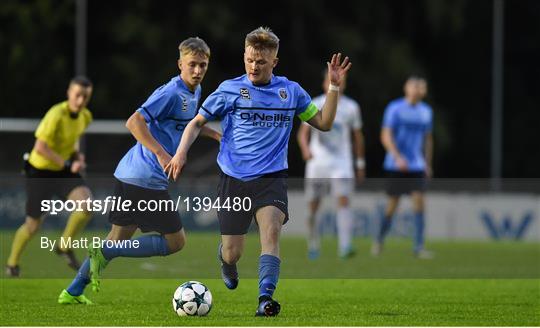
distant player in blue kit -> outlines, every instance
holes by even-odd
[[[280,304],[272,299],[278,280],[281,261],[279,257],[279,237],[282,226],[288,220],[287,187],[287,157],[288,143],[295,115],[319,130],[330,130],[335,117],[340,85],[351,66],[347,57],[341,62],[341,54],[334,54],[327,65],[330,84],[328,94],[321,111],[313,104],[309,95],[297,83],[272,73],[278,62],[279,38],[268,28],[260,27],[249,33],[245,40],[244,62],[246,74],[224,82],[204,102],[195,118],[187,126],[178,150],[166,169],[173,177],[177,178],[186,162],[188,150],[206,123],[211,120],[221,120],[223,136],[217,161],[222,172],[218,190],[219,199],[250,198],[252,207],[243,207],[240,211],[220,209],[218,216],[222,238],[218,251],[224,283],[230,290],[238,286],[238,274],[236,265],[244,250],[245,236],[254,216],[260,232],[261,254],[259,261],[259,305],[256,312],[256,316],[276,316],[280,310]]]
[[[134,207],[126,212],[111,210],[109,220],[113,224],[107,240],[129,240],[138,228],[143,232],[155,231],[159,234],[145,235],[137,238],[138,248],[131,243],[89,249],[89,258],[85,260],[77,275],[69,287],[61,292],[57,301],[62,304],[89,304],[93,303],[82,293],[89,282],[95,291],[99,291],[99,280],[102,271],[113,258],[120,257],[137,257],[166,256],[179,251],[185,245],[185,235],[179,213],[172,208],[164,209],[158,212],[143,211],[136,207],[140,201],[147,202],[151,200],[164,201],[171,200],[168,190],[168,177],[164,170],[178,147],[186,125],[196,115],[198,103],[201,96],[201,83],[207,70],[210,56],[210,49],[201,38],[188,38],[179,45],[179,55],[178,64],[180,75],[172,78],[169,82],[156,89],[141,107],[128,119],[126,126],[138,142],[129,150],[119,163],[114,174],[116,181],[115,195],[117,199],[131,200]],[[221,134],[205,126],[201,134],[220,140]]]
[[[392,101],[387,107],[384,114],[381,136],[381,141],[387,152],[384,162],[384,168],[387,173],[388,180],[387,187],[388,201],[382,221],[371,250],[373,256],[377,256],[381,253],[385,236],[390,229],[393,216],[397,208],[401,195],[410,193],[412,197],[414,213],[414,253],[416,257],[426,259],[432,258],[434,254],[424,249],[424,195],[426,179],[432,177],[432,164],[433,142],[432,133],[433,115],[432,108],[421,100],[427,95],[427,84],[424,78],[413,76],[407,79],[404,87],[405,97]]]

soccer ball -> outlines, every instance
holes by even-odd
[[[212,294],[206,286],[200,282],[196,281],[190,281],[182,284],[178,287],[174,293],[172,301],[173,309],[179,316],[204,316],[208,314],[212,307]]]

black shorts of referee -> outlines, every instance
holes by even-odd
[[[41,209],[41,204],[43,200],[53,200],[55,197],[66,201],[69,194],[78,187],[87,186],[85,181],[79,173],[73,173],[67,168],[60,171],[55,171],[38,169],[27,163],[25,169],[26,180],[25,184],[27,197],[26,204],[26,215],[35,219],[39,219],[44,213]]]

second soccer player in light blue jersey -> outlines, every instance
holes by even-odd
[[[200,85],[207,71],[211,50],[201,38],[190,38],[183,41],[179,46],[180,57],[178,61],[180,75],[174,77],[167,83],[155,90],[152,94],[128,120],[126,126],[138,142],[131,148],[119,163],[114,175],[117,180],[114,197],[119,200],[130,201],[133,207],[123,210],[111,209],[109,219],[113,227],[107,236],[107,240],[130,240],[137,229],[146,232],[154,231],[158,234],[148,234],[138,237],[135,244],[131,242],[107,244],[102,248],[94,247],[89,249],[89,258],[84,262],[72,283],[59,295],[58,302],[62,304],[89,304],[93,303],[82,292],[90,282],[95,291],[99,291],[99,279],[102,271],[112,259],[119,257],[140,257],[165,256],[178,252],[185,245],[185,235],[179,213],[174,208],[165,208],[155,212],[143,209],[150,201],[159,201],[172,202],[168,190],[168,177],[164,169],[175,153],[187,124],[196,114],[201,92]],[[220,140],[220,134],[206,127],[201,134]]]
[[[414,210],[414,254],[419,258],[431,258],[434,254],[424,249],[424,200],[425,178],[431,177],[432,173],[431,165],[433,148],[432,131],[433,113],[431,107],[422,101],[427,92],[427,83],[423,78],[412,76],[406,82],[404,87],[405,97],[394,100],[387,107],[384,114],[381,136],[381,140],[387,152],[384,162],[384,168],[387,173],[388,181],[387,187],[388,201],[384,216],[372,247],[372,254],[376,256],[380,254],[385,237],[390,229],[393,216],[397,208],[401,195],[410,193],[412,197]]]
[[[256,316],[276,316],[280,310],[280,304],[272,298],[278,281],[281,261],[279,257],[279,237],[282,226],[288,219],[287,190],[287,147],[295,116],[321,130],[330,130],[335,118],[339,87],[351,65],[348,59],[341,60],[341,54],[335,54],[327,65],[330,84],[328,95],[321,111],[313,104],[309,95],[297,83],[272,73],[278,62],[279,39],[270,29],[261,27],[246,35],[244,58],[246,74],[224,82],[206,99],[194,120],[187,126],[179,148],[166,170],[176,178],[185,164],[188,150],[206,122],[210,120],[221,120],[223,135],[218,160],[222,173],[218,191],[221,201],[234,198],[251,199],[251,207],[238,210],[219,210],[218,216],[222,238],[218,251],[224,282],[229,289],[235,289],[238,284],[237,262],[243,253],[245,236],[254,216],[259,228],[261,247],[261,255],[259,261],[259,305],[256,312]]]

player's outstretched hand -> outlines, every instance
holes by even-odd
[[[338,54],[333,54],[330,62],[327,62],[329,80],[333,85],[340,86],[345,76],[350,69],[353,64],[349,61],[349,57],[345,57],[342,62],[341,57],[341,53],[336,53]]]
[[[187,158],[183,156],[181,156],[177,153],[172,158],[169,162],[165,167],[164,170],[168,177],[168,179],[172,178],[175,182],[176,181],[182,170],[187,160]]]

